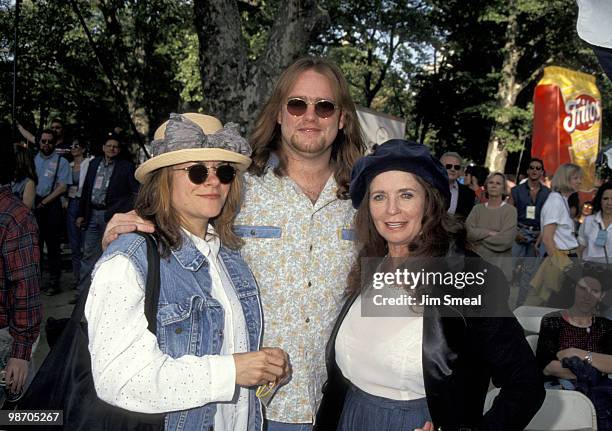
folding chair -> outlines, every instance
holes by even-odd
[[[589,398],[580,392],[567,390],[546,389],[546,397],[542,406],[524,430],[529,431],[576,431],[597,430],[597,421],[595,408]],[[488,412],[500,390],[498,387],[487,393],[484,410]]]
[[[558,308],[554,308],[535,306],[521,306],[514,309],[514,314],[521,325],[526,332],[531,333],[538,334],[540,329],[540,324],[543,316],[549,313],[560,310]]]

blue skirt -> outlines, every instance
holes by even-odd
[[[351,384],[348,390],[337,431],[385,431],[412,430],[422,427],[426,422],[431,420],[427,405],[426,398],[405,401],[401,400],[394,400],[369,394]]]

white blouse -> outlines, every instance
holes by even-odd
[[[596,214],[587,216],[580,227],[579,232],[578,240],[581,245],[585,247],[582,257],[583,260],[593,260],[603,262],[605,262],[606,254],[607,252],[609,262],[612,263],[612,223],[605,230],[604,228],[600,210]],[[606,231],[605,250],[603,245],[596,245],[596,240],[600,231]]]
[[[212,283],[211,295],[221,303],[225,312],[225,335],[220,355],[207,355],[200,357],[188,354],[174,359],[160,350],[155,336],[148,331],[144,308],[144,283],[133,265],[125,256],[117,255],[100,265],[93,279],[85,309],[85,315],[88,323],[89,347],[92,363],[92,373],[98,396],[105,401],[125,409],[147,413],[161,413],[196,408],[212,402],[218,403],[215,418],[215,430],[245,430],[248,422],[248,390],[235,385],[236,371],[232,353],[247,351],[247,333],[243,312],[233,287],[218,256],[219,241],[217,236],[211,236],[209,242],[188,233],[197,248],[208,259]]]
[[[411,400],[425,397],[422,364],[422,341],[423,317],[361,317],[361,295],[355,301],[348,312],[338,332],[335,346],[337,363],[344,376],[360,389],[370,394],[396,400]]]
[[[570,215],[568,200],[557,192],[551,192],[548,197],[543,206],[540,215],[542,228],[550,224],[556,224],[556,228],[554,236],[554,241],[557,248],[561,250],[568,250],[578,248],[578,243],[574,234],[574,222]]]

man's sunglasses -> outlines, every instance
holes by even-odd
[[[40,142],[42,144],[52,144],[53,142],[53,140],[41,139]]]
[[[445,167],[448,171],[449,170],[453,169],[457,171],[461,169],[461,165],[453,164],[446,164]]]
[[[540,171],[543,169],[541,166],[529,166],[529,169]]]
[[[301,116],[305,114],[307,110],[308,105],[314,105],[315,113],[319,118],[327,118],[333,115],[336,109],[338,109],[332,101],[326,100],[319,100],[315,102],[309,102],[303,99],[299,98],[292,98],[287,101],[287,110],[291,115],[296,116]]]
[[[191,182],[197,185],[203,184],[207,179],[210,170],[214,171],[221,184],[228,184],[232,182],[236,174],[236,169],[232,166],[228,164],[224,164],[216,167],[208,167],[203,164],[195,164],[185,168],[176,168],[172,170],[188,171],[188,176]]]

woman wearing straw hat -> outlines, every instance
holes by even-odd
[[[261,406],[250,387],[278,382],[287,376],[289,369],[287,355],[279,348],[259,348],[262,320],[258,290],[254,278],[238,251],[242,241],[232,232],[232,223],[241,201],[242,175],[251,162],[249,144],[238,134],[236,124],[223,126],[216,118],[199,114],[171,114],[170,120],[157,130],[152,145],[154,157],[142,164],[136,171],[135,177],[142,184],[135,206],[137,214],[155,224],[160,254],[160,291],[157,315],[157,337],[148,331],[144,308],[144,281],[146,277],[146,243],[140,235],[127,234],[114,241],[97,263],[85,311],[88,322],[93,377],[99,397],[109,403],[129,410],[150,413],[166,413],[166,430],[214,429],[219,430],[254,430],[260,428],[262,420]]]

